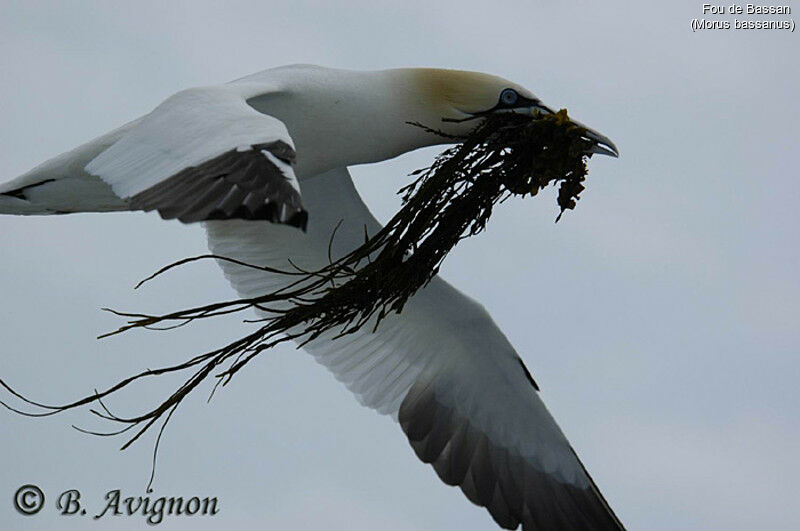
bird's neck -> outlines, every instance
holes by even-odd
[[[295,172],[300,180],[334,168],[383,161],[421,147],[448,142],[445,138],[427,132],[411,123],[418,122],[435,128],[442,118],[434,116],[420,101],[421,96],[412,77],[403,70],[391,70],[366,72],[325,69],[311,67],[306,71],[296,69],[279,82],[284,86],[276,93],[252,103],[259,111],[272,115],[284,122],[294,142],[298,154]]]

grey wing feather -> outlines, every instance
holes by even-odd
[[[210,220],[238,218],[249,220],[264,220],[291,225],[305,230],[308,216],[302,205],[300,193],[292,181],[283,172],[279,166],[289,166],[294,159],[294,149],[280,141],[254,145],[248,150],[231,150],[197,166],[187,168],[128,199],[131,208],[148,211],[157,210],[164,219],[177,219],[185,223]],[[274,155],[272,161],[267,153]]]
[[[442,481],[450,485],[458,486],[473,503],[487,508],[497,523],[507,529],[515,529],[522,523],[523,529],[548,530],[620,530],[624,528],[592,481],[583,487],[559,481],[545,471],[538,468],[510,448],[495,444],[489,436],[453,409],[437,401],[434,385],[419,380],[409,391],[400,407],[398,419],[418,457],[424,462],[432,464]]]

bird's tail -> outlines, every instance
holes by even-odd
[[[36,205],[25,199],[6,194],[0,194],[0,214],[25,215],[37,215],[52,214],[53,212],[40,205]]]
[[[94,177],[86,175],[77,177],[70,176],[56,179],[44,179],[20,186],[13,186],[13,181],[5,186],[0,186],[0,214],[23,215],[44,215],[83,212],[99,212],[127,210],[127,204],[114,194],[108,185]]]
[[[99,154],[119,139],[126,131],[135,126],[138,121],[133,121],[117,129],[47,161],[13,180],[0,184],[0,214],[25,215],[41,215],[80,212],[100,212],[129,210],[127,203],[114,194],[110,186],[97,177],[89,174],[84,170],[85,166]]]

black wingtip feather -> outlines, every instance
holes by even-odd
[[[625,528],[614,514],[587,473],[588,484],[585,488],[565,482],[525,459],[515,449],[498,446],[481,430],[451,408],[439,402],[432,383],[418,382],[409,390],[400,407],[398,419],[419,459],[431,463],[441,480],[450,485],[458,485],[471,501],[486,508],[497,523],[503,528],[514,529],[521,524],[522,528],[541,531],[580,530],[619,531]]]
[[[300,194],[291,181],[282,171],[275,162],[263,153],[268,152],[287,165],[292,164],[295,158],[294,150],[286,143],[279,141],[257,145],[246,151],[232,150],[204,163],[188,168],[133,196],[128,200],[132,208],[148,211],[157,210],[163,219],[177,219],[184,223],[192,223],[201,221],[230,219],[263,220],[307,230],[308,214],[303,207]]]

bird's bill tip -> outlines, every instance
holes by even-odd
[[[584,137],[592,143],[585,153],[590,156],[593,154],[605,155],[617,158],[619,157],[619,151],[615,144],[606,136],[590,128],[575,120],[570,119],[571,122],[585,130]],[[556,113],[550,108],[537,100],[530,106],[529,111],[533,116],[542,115],[550,115]]]
[[[597,154],[610,156],[615,158],[619,158],[619,151],[615,144],[607,137],[593,130],[581,125],[585,130],[584,138],[592,142],[591,146],[587,149],[587,155]]]

